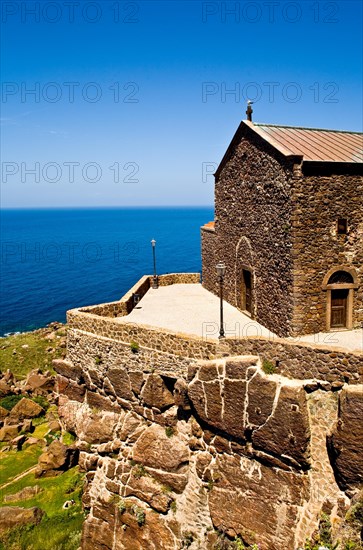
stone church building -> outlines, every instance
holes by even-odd
[[[204,287],[217,294],[219,286],[215,265],[220,261],[225,263],[224,292],[225,299],[279,336],[291,336],[360,327],[363,320],[363,137],[361,133],[259,124],[253,123],[248,109],[249,120],[241,122],[215,174],[215,221],[202,226],[202,275]]]

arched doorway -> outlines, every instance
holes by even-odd
[[[357,279],[355,270],[343,266],[330,270],[325,277],[322,288],[327,292],[327,316],[326,321],[328,330],[351,329],[353,322],[353,307],[354,289],[358,288]]]
[[[238,308],[249,315],[253,318],[255,317],[255,311],[256,307],[254,293],[254,270],[252,266],[254,265],[253,255],[251,245],[249,241],[246,237],[242,237],[239,241],[236,248],[236,274],[235,281],[236,281],[235,296],[236,304]]]

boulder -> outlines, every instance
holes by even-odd
[[[20,435],[11,440],[11,445],[17,449],[15,450],[21,450],[26,438],[25,435]]]
[[[0,420],[4,420],[4,418],[5,418],[9,415],[9,411],[3,407],[1,405],[0,408]]]
[[[29,374],[26,380],[25,390],[34,393],[43,393],[47,394],[49,392],[54,390],[54,377],[50,377],[40,373],[38,370],[32,370]]]
[[[57,393],[67,396],[69,399],[80,402],[83,402],[85,394],[86,389],[84,385],[81,385],[74,381],[64,377],[65,376],[58,375],[57,378],[57,390],[56,388]]]
[[[41,520],[44,513],[40,508],[36,507],[29,508],[25,508],[10,506],[12,507],[0,507],[0,532],[2,533],[7,531],[15,527],[27,524],[38,524]]]
[[[47,477],[60,474],[65,471],[74,466],[78,463],[79,451],[73,447],[67,447],[59,441],[55,440],[50,445],[46,451],[38,458],[38,466],[35,475],[38,477]]]
[[[124,496],[134,496],[147,503],[154,509],[159,512],[165,513],[168,509],[172,500],[172,499],[155,480],[148,476],[136,477],[131,475],[125,488],[123,488],[123,492]]]
[[[27,398],[23,398],[11,409],[10,415],[14,418],[22,419],[27,418],[34,418],[39,416],[45,412],[43,408],[37,403]]]
[[[260,550],[277,550],[294,548],[295,534],[299,520],[300,508],[309,493],[309,479],[304,475],[268,467],[245,457],[224,454],[217,456],[216,460],[210,468],[210,477],[213,481],[209,494],[209,504],[211,516],[215,529],[222,531],[232,538],[240,536],[250,545],[256,542],[256,533],[258,533],[258,541]]]
[[[82,379],[83,373],[82,369],[79,365],[74,365],[72,362],[61,359],[54,359],[52,362],[53,367],[56,372],[66,378],[68,378],[78,382]]]
[[[17,424],[15,425],[7,425],[3,426],[0,430],[0,440],[1,442],[10,441],[17,437],[19,433],[21,428],[21,424]]]
[[[127,400],[134,400],[134,396],[131,388],[131,384],[130,379],[127,372],[124,368],[119,367],[115,368],[110,368],[107,373],[107,377],[114,394],[118,397]]]
[[[252,441],[254,447],[263,451],[279,457],[294,466],[299,468],[308,469],[310,466],[310,429],[305,390],[301,387],[282,386],[277,404],[272,414],[268,417],[267,421],[252,433]]]
[[[166,385],[162,377],[156,374],[149,374],[143,387],[141,394],[144,404],[150,407],[155,407],[160,410],[164,410],[170,406],[174,405],[174,399],[173,395],[169,390]]]
[[[174,393],[173,391],[175,405],[179,407],[184,410],[190,410],[191,406],[188,396],[188,384],[183,378],[178,378],[174,386]]]
[[[165,428],[154,424],[145,430],[135,444],[133,450],[133,457],[135,461],[149,467],[173,472],[178,471],[180,467],[189,461],[189,449],[184,441],[176,434],[171,437],[166,436]]]
[[[37,485],[34,486],[31,486],[25,487],[15,494],[5,495],[4,500],[4,502],[14,502],[22,500],[26,500],[32,498],[43,490]]]
[[[339,398],[339,414],[336,426],[332,433],[328,438],[328,446],[330,458],[339,487],[344,490],[356,488],[363,482],[363,394],[360,388],[357,389],[353,386],[349,386],[341,391]]]
[[[12,390],[12,385],[7,383],[4,379],[1,379],[0,382],[0,396],[4,397],[14,392]]]

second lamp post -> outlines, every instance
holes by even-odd
[[[217,266],[216,266],[218,278],[219,278],[220,292],[220,323],[219,338],[223,338],[225,335],[224,329],[223,312],[223,285],[226,266],[223,262],[219,262]]]
[[[156,241],[153,239],[151,242],[153,254],[153,265],[154,269],[153,280],[152,288],[155,289],[159,288],[158,287],[158,278],[156,272],[156,253],[155,251]]]

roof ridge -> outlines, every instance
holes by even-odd
[[[325,128],[315,128],[307,127],[293,126],[277,124],[259,123],[251,122],[255,126],[264,126],[268,127],[285,128],[302,130],[321,131],[336,133],[345,133],[352,134],[363,135],[363,132],[346,130],[327,129]]]

